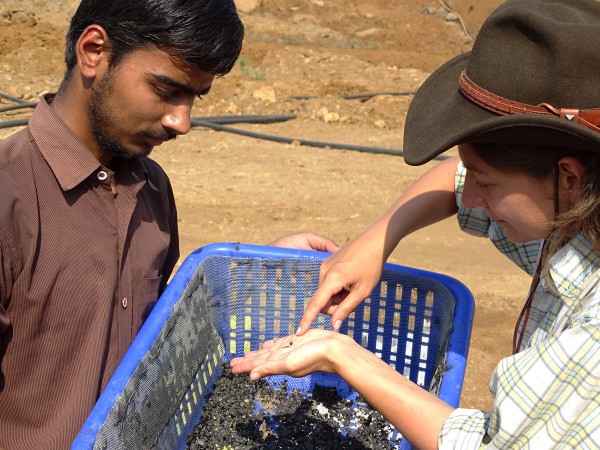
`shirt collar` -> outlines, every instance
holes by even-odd
[[[155,191],[160,191],[151,180],[147,166],[148,162],[146,157],[142,157],[126,160],[121,160],[115,161],[114,170],[118,175],[119,184],[130,186],[134,192],[138,192],[146,183]]]
[[[29,129],[41,153],[53,172],[62,189],[67,191],[75,187],[101,168],[101,164],[83,143],[49,106],[56,94],[45,94],[37,105],[29,121]],[[121,173],[121,165],[126,172],[126,179],[133,183],[141,181],[149,181],[147,168],[141,158],[117,165],[117,171]],[[152,182],[148,183],[153,189],[158,190]]]
[[[553,255],[549,262],[550,268],[549,273],[556,288],[567,305],[571,304],[577,300],[590,278],[600,266],[600,259],[599,255],[588,238],[583,234],[579,234],[570,241]]]
[[[52,170],[63,190],[70,190],[79,184],[100,167],[100,163],[89,150],[51,108],[50,104],[54,98],[54,94],[45,94],[36,107],[29,122],[29,129],[40,151]]]

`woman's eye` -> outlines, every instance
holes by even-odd
[[[475,180],[476,186],[480,188],[486,188],[490,185],[487,183],[485,183],[478,180]]]

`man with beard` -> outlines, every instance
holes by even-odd
[[[19,449],[65,448],[70,445],[167,282],[179,256],[176,207],[170,181],[159,165],[147,158],[154,147],[189,131],[193,100],[209,92],[214,78],[229,73],[240,53],[244,30],[232,0],[83,0],[72,19],[66,41],[66,75],[57,93],[43,96],[26,127],[0,143],[0,448]],[[300,240],[329,251],[335,249],[333,243],[308,235],[279,240],[278,245],[301,245]]]

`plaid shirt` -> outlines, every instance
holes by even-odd
[[[553,295],[543,275],[534,295],[530,314],[520,352],[501,360],[493,374],[489,386],[494,399],[492,412],[458,408],[454,411],[443,426],[439,438],[439,449],[546,449],[551,448],[574,449],[600,449],[600,269],[600,255],[585,236],[579,235],[553,255],[550,261],[550,275],[560,296]],[[482,208],[468,209],[462,206],[461,201],[466,170],[460,163],[455,180],[455,189],[459,207],[458,220],[462,229],[473,235],[488,237],[501,252],[530,274],[535,272],[542,241],[523,244],[509,242],[500,227],[488,218]]]

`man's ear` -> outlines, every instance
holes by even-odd
[[[108,57],[109,53],[108,44],[108,37],[105,29],[101,25],[94,24],[89,26],[83,31],[78,40],[76,46],[77,66],[81,74],[85,78],[92,79],[96,77],[100,72],[104,72],[108,64]]]
[[[577,158],[569,156],[570,157],[564,157],[559,160],[557,165],[558,167],[559,175],[558,179],[559,186],[558,186],[561,198],[565,195],[572,196],[571,201],[574,201],[578,194],[581,187],[584,182],[585,174],[585,165]]]

